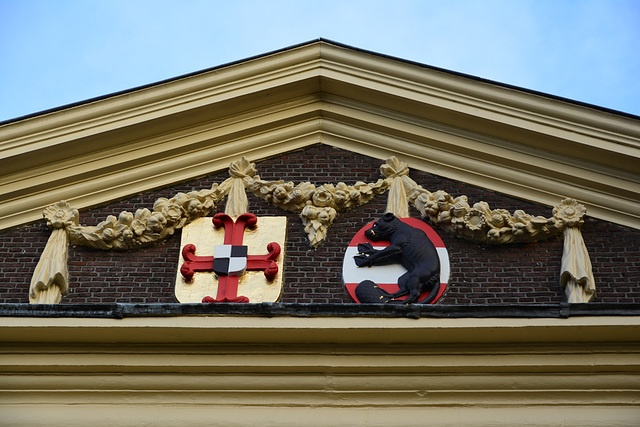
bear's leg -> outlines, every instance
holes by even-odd
[[[406,303],[416,303],[422,294],[421,285],[421,284],[416,276],[415,278],[416,279],[412,281],[412,285],[409,292],[409,296],[403,301]]]
[[[422,293],[421,288],[421,284],[417,275],[413,274],[408,277],[407,278],[405,286],[409,295],[403,302],[407,304],[416,302],[420,297]]]
[[[396,292],[388,294],[391,298],[397,298],[409,294],[410,290],[409,288],[411,280],[412,274],[411,272],[407,272],[398,278],[398,284],[399,290]]]

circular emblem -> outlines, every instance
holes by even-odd
[[[407,278],[413,274],[402,264],[408,265],[413,270],[418,267],[411,267],[412,261],[407,262],[407,257],[416,256],[405,251],[386,254],[382,254],[382,250],[390,246],[393,237],[383,236],[384,240],[380,239],[380,231],[376,234],[373,230],[379,229],[380,220],[368,224],[359,230],[351,241],[345,253],[343,264],[343,281],[346,291],[356,303],[386,302],[393,300],[406,300],[410,295],[405,295],[394,298],[379,296],[374,300],[366,300],[362,289],[366,287],[377,287],[383,290],[383,294],[392,294],[399,291],[399,280],[407,284]],[[431,298],[432,291],[428,289],[419,296],[418,303],[429,297],[431,304],[437,302],[445,291],[450,275],[450,267],[447,249],[439,236],[429,225],[418,219],[412,218],[397,218],[403,223],[423,231],[434,246],[439,260],[439,278],[431,289],[437,294]],[[357,266],[355,257],[363,259],[362,252],[372,253],[379,252],[377,258],[379,262],[365,262],[366,266]],[[373,256],[368,255],[366,259],[374,260]],[[369,248],[368,244],[372,246],[373,252]],[[359,291],[355,289],[360,285]],[[404,280],[400,278],[404,275]]]

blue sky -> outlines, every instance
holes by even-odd
[[[6,120],[150,83],[272,51],[321,37],[364,49],[633,114],[640,116],[640,0],[521,0],[321,1],[111,0],[0,0],[0,121]]]

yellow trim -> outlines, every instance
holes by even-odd
[[[347,319],[338,317],[261,317],[222,315],[205,316],[153,317],[126,317],[122,319],[22,317],[0,317],[0,341],[16,343],[24,342],[59,343],[106,343],[110,342],[133,343],[179,343],[190,344],[206,342],[225,343],[250,343],[383,344],[398,343],[416,345],[428,344],[497,343],[509,347],[516,343],[579,344],[592,345],[596,343],[618,342],[638,344],[640,335],[640,316],[577,316],[566,319],[546,318],[463,318],[459,319],[433,318],[410,319],[406,318],[352,317]]]
[[[38,424],[46,418],[48,425],[69,425],[81,419],[84,424],[147,423],[166,425],[180,421],[198,425],[216,423],[297,425],[361,424],[365,420],[372,425],[422,425],[426,419],[440,425],[470,424],[488,425],[632,425],[640,414],[639,403],[640,345],[640,317],[581,317],[558,319],[329,318],[199,316],[191,317],[146,317],[117,319],[57,318],[0,318],[0,379],[0,417],[10,424]]]

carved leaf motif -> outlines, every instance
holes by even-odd
[[[310,242],[313,247],[316,248],[326,239],[328,229],[333,223],[337,215],[336,210],[330,207],[317,207],[310,204],[305,207],[301,213],[301,217]]]
[[[139,209],[134,213],[123,211],[118,217],[110,216],[96,226],[81,226],[75,225],[67,228],[71,242],[75,244],[81,244],[100,249],[126,250],[152,244],[169,236],[189,222],[207,214],[224,195],[217,184],[214,184],[211,189],[177,194],[170,199],[160,198],[153,204],[153,212],[146,208]],[[49,212],[54,208],[50,207]]]
[[[560,234],[566,225],[578,223],[585,211],[583,206],[574,201],[564,201],[553,210],[554,216],[550,218],[530,215],[521,210],[517,210],[512,214],[503,209],[492,210],[486,202],[477,202],[470,208],[466,196],[460,196],[454,199],[451,195],[441,190],[432,193],[417,185],[411,192],[410,199],[423,217],[429,219],[440,227],[457,235],[480,243],[501,244],[538,241]]]

